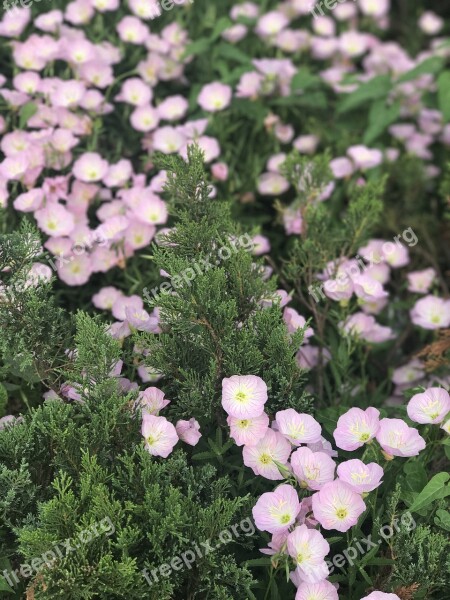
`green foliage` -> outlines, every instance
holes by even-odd
[[[210,198],[201,151],[191,148],[187,164],[180,158],[167,158],[160,163],[169,172],[167,192],[173,210],[179,219],[175,228],[153,248],[153,259],[158,267],[170,274],[174,293],[158,290],[151,302],[160,308],[162,335],[142,334],[137,336],[138,345],[147,349],[146,365],[165,375],[164,388],[168,396],[178,398],[169,411],[175,417],[195,417],[205,425],[216,419],[223,420],[219,409],[222,378],[236,374],[255,374],[264,378],[269,390],[268,410],[274,412],[280,406],[308,410],[309,403],[303,391],[302,374],[294,360],[303,335],[288,336],[275,295],[275,280],[265,281],[263,265],[251,255],[251,232],[241,232],[230,217],[230,203]],[[274,306],[261,310],[261,302],[272,302]],[[190,271],[190,281],[183,280],[181,275]],[[194,261],[201,271],[194,270]]]
[[[4,374],[9,372],[30,383],[41,381],[51,388],[56,388],[59,379],[58,369],[68,361],[64,352],[67,347],[73,331],[72,318],[60,308],[51,293],[51,284],[41,281],[36,285],[31,285],[27,280],[31,265],[44,257],[39,237],[35,229],[24,221],[20,229],[13,233],[0,235],[0,270],[6,269],[0,301],[0,360],[4,366],[2,370]]]

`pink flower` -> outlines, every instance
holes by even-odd
[[[125,313],[126,319],[131,327],[139,331],[145,331],[155,333],[161,332],[158,326],[157,320],[153,317],[145,310],[141,308],[135,308],[130,306],[125,308]]]
[[[381,164],[383,159],[382,151],[375,149],[370,149],[366,147],[361,145],[356,145],[358,146],[353,146],[348,149],[347,153],[353,161],[356,167],[360,169],[370,169],[375,167]]]
[[[145,224],[152,225],[162,224],[166,223],[168,216],[167,204],[157,196],[151,193],[147,193],[142,197],[132,209],[135,216],[139,221]]]
[[[241,375],[233,375],[232,377],[223,379],[222,384],[222,405],[227,414],[238,419],[251,419],[260,416],[264,410],[264,406],[268,398],[266,384],[260,377],[253,375],[239,376]]]
[[[449,327],[450,323],[450,300],[445,300],[441,298],[429,295],[417,301],[410,313],[412,322],[417,325],[425,329],[431,330]]]
[[[276,412],[276,421],[279,431],[293,444],[297,446],[301,444],[313,443],[321,440],[321,426],[314,418],[307,414],[299,413],[292,408]]]
[[[130,120],[132,126],[136,131],[143,132],[149,132],[157,128],[159,121],[159,117],[158,113],[156,109],[150,105],[143,105],[136,108],[131,115]]]
[[[201,108],[209,112],[218,112],[229,106],[232,95],[232,90],[230,86],[217,82],[212,82],[212,83],[205,85],[202,89],[198,97],[197,101]]]
[[[219,181],[226,181],[228,177],[228,167],[225,163],[221,162],[217,162],[211,166],[211,172],[213,177]]]
[[[289,333],[293,333],[299,329],[305,327],[306,323],[306,319],[302,316],[294,309],[288,307],[284,309],[283,318],[285,322]],[[305,340],[314,335],[314,330],[310,327],[305,328],[304,336]]]
[[[229,416],[227,418],[227,422],[230,427],[230,435],[238,446],[246,445],[247,446],[255,446],[265,435],[269,425],[269,418],[267,414],[263,412],[260,416],[250,419],[240,419]]]
[[[377,433],[376,438],[385,453],[391,457],[395,456],[406,457],[418,455],[420,451],[424,449],[426,445],[425,441],[420,435],[416,429],[409,427],[402,419],[393,419],[383,418],[380,422],[380,427]]]
[[[388,293],[383,288],[380,282],[365,274],[357,275],[353,280],[354,290],[357,297],[369,302],[387,297]]]
[[[257,528],[261,531],[267,531],[273,534],[286,531],[294,522],[300,510],[300,504],[296,490],[291,485],[283,484],[278,487],[274,492],[268,492],[263,494],[258,500],[252,511],[253,517]]]
[[[340,417],[333,435],[337,446],[342,449],[348,451],[353,451],[367,443],[375,437],[379,429],[379,412],[376,408],[370,407],[364,410],[357,407],[353,407]]]
[[[258,182],[258,192],[262,195],[271,195],[276,196],[282,194],[289,189],[290,185],[286,178],[277,173],[269,172],[261,175]]]
[[[89,279],[92,273],[92,264],[88,255],[83,254],[78,256],[74,255],[71,256],[66,259],[62,259],[60,263],[58,260],[57,270],[59,278],[68,285],[73,286],[77,286],[84,285]]]
[[[53,237],[65,236],[70,234],[74,228],[74,219],[71,213],[63,206],[57,203],[51,203],[35,212],[35,217],[40,229],[49,235]]]
[[[353,459],[341,463],[337,468],[337,474],[340,480],[347,484],[356,492],[360,494],[367,493],[377,488],[381,483],[381,479],[384,473],[382,467],[375,463],[364,464],[360,459]]]
[[[144,414],[149,414],[157,416],[159,415],[159,411],[166,407],[170,402],[171,400],[165,399],[165,395],[163,391],[158,388],[154,387],[148,387],[143,391],[138,394],[138,398],[136,403],[141,409]]]
[[[99,292],[92,297],[92,302],[95,307],[100,309],[107,310],[111,310],[113,304],[118,297],[124,294],[118,289],[112,286],[104,287],[99,290]]]
[[[117,297],[112,306],[112,314],[116,319],[124,321],[126,318],[126,309],[131,308],[135,310],[139,310],[143,309],[143,300],[139,296],[135,295],[128,297],[122,294]]]
[[[179,439],[175,427],[165,417],[161,417],[145,414],[143,416],[141,432],[145,440],[145,447],[152,456],[160,456],[166,458],[172,451]]]
[[[325,579],[324,581],[313,583],[302,581],[297,589],[295,600],[339,600],[338,593],[334,585]]]
[[[324,559],[330,550],[330,546],[319,531],[309,528],[304,524],[297,527],[287,536],[287,547],[289,555],[295,560],[298,573],[302,580],[309,582],[317,582],[325,579],[329,573],[327,566]]]
[[[428,292],[432,284],[436,278],[436,272],[433,268],[430,268],[419,271],[411,272],[407,274],[408,284],[408,290],[414,293],[424,294]]]
[[[360,495],[355,492],[345,483],[339,480],[325,484],[323,488],[312,496],[312,504],[314,516],[324,528],[328,530],[333,529],[344,532],[356,525],[359,517],[365,510],[366,506]]]
[[[416,394],[411,398],[407,406],[407,412],[410,419],[415,422],[423,424],[428,423],[437,424],[441,423],[450,411],[450,398],[449,394],[445,389],[438,387],[433,387],[426,390],[422,393]]]
[[[244,446],[243,451],[243,460],[245,465],[251,468],[256,475],[260,475],[271,480],[280,480],[284,479],[276,463],[278,463],[286,467],[289,456],[291,452],[291,446],[287,440],[279,433],[268,428],[264,436],[256,445],[248,446]]]
[[[198,422],[195,418],[191,418],[189,421],[185,420],[179,420],[176,424],[176,431],[179,439],[192,446],[196,445],[200,439],[202,435],[200,432],[200,426]]]
[[[314,452],[307,447],[301,447],[292,454],[290,460],[293,471],[295,475],[302,487],[307,487],[312,490],[319,490],[326,483],[334,480],[334,473],[336,465],[330,456],[323,452]]]
[[[340,157],[335,159],[330,162],[330,167],[333,173],[334,177],[339,179],[348,177],[352,175],[354,171],[354,167],[352,161],[345,157]]]
[[[358,339],[366,341],[370,343],[382,343],[391,339],[392,339],[393,335],[391,328],[379,325],[372,315],[367,315],[362,312],[358,312],[348,317],[345,322],[339,324],[339,328],[346,334],[354,337]]]
[[[108,171],[109,165],[107,161],[103,159],[98,153],[89,152],[82,155],[73,165],[73,173],[76,178],[84,182],[92,182],[99,181],[104,178]]]
[[[440,32],[444,25],[444,20],[435,13],[431,11],[425,11],[421,16],[419,20],[419,26],[422,31],[428,35],[435,35]]]
[[[373,591],[373,592],[361,599],[362,600],[402,600],[396,594],[392,593],[387,593],[379,591]]]

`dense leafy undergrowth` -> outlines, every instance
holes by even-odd
[[[259,1],[54,0],[50,3],[5,1],[0,26],[0,450],[0,597],[33,599],[284,600],[445,600],[450,586],[449,435],[450,302],[448,285],[450,102],[450,29],[442,3],[370,0],[318,2],[311,10],[311,0]]]

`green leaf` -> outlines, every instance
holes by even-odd
[[[391,80],[389,75],[380,75],[363,84],[356,90],[344,98],[339,104],[336,111],[341,114],[356,108],[369,101],[386,97],[392,87]]]
[[[6,413],[6,407],[8,400],[8,395],[7,391],[5,387],[1,382],[0,384],[0,417],[4,416]]]
[[[223,31],[227,29],[233,25],[233,23],[230,18],[226,17],[221,17],[217,22],[212,33],[209,40],[213,41],[217,39],[221,34]]]
[[[11,593],[14,593],[14,590],[9,586],[4,578],[0,576],[0,591]]]
[[[443,115],[444,122],[450,122],[450,71],[445,71],[441,73],[438,79],[438,100],[439,108]]]
[[[369,115],[369,126],[364,135],[364,144],[368,145],[374,142],[380,135],[384,133],[388,126],[397,121],[400,115],[401,105],[399,101],[389,106],[386,105],[385,99],[381,99],[372,105]]]
[[[211,47],[211,42],[209,38],[199,38],[199,39],[187,45],[183,56],[184,58],[195,55],[199,55],[205,53]]]
[[[450,512],[442,509],[438,509],[436,512],[436,515],[434,520],[435,524],[444,529],[448,531],[450,531]]]
[[[300,89],[304,90],[315,85],[321,84],[322,82],[321,78],[316,75],[313,75],[310,70],[306,67],[301,67],[298,71],[293,77],[291,81],[291,91],[294,92]]]
[[[257,558],[259,559],[254,559],[246,561],[244,562],[245,566],[250,567],[270,566],[271,564],[271,559],[269,558]]]
[[[413,503],[408,509],[412,512],[416,512],[430,505],[435,500],[443,498],[450,495],[450,486],[445,485],[450,478],[450,473],[442,472],[435,475],[415,499]]]
[[[38,109],[36,104],[32,102],[28,102],[21,107],[19,114],[19,129],[24,129],[29,119],[36,114]]]
[[[435,56],[427,59],[416,67],[405,73],[397,80],[397,83],[401,83],[411,81],[424,74],[435,74],[439,72],[443,69],[444,64],[444,60],[440,57]]]
[[[243,65],[251,66],[251,58],[246,54],[240,50],[235,46],[228,43],[221,43],[218,48],[218,54],[222,57],[239,63]]]
[[[373,557],[367,562],[365,566],[381,566],[394,564],[396,562],[392,559],[391,559],[380,557]]]
[[[404,479],[404,489],[408,491],[416,492],[418,493],[425,488],[428,479],[426,471],[423,465],[415,461],[405,463],[403,470],[406,476]]]

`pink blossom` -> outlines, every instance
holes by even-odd
[[[450,411],[450,398],[449,394],[444,388],[438,387],[430,387],[422,393],[416,394],[411,398],[407,406],[407,412],[410,419],[415,422],[423,424],[428,423],[437,424],[441,423]]]
[[[397,595],[393,593],[387,593],[379,591],[373,591],[373,592],[361,599],[362,600],[401,600],[398,595]]]
[[[142,298],[136,295],[129,296],[125,296],[122,294],[117,297],[112,306],[112,314],[116,319],[124,321],[126,318],[126,309],[128,308],[136,310],[143,310],[143,302]]]
[[[77,286],[84,285],[89,279],[92,273],[92,264],[90,258],[85,254],[83,254],[78,256],[74,255],[62,260],[58,265],[57,270],[59,278],[68,285],[73,286]]]
[[[280,472],[277,462],[287,468],[287,463],[291,450],[291,445],[280,433],[276,432],[269,428],[262,439],[257,444],[250,446],[244,446],[243,451],[243,460],[245,465],[251,468],[256,475],[260,475],[271,480],[281,480],[285,478]]]
[[[431,11],[425,11],[421,16],[419,20],[419,26],[421,30],[425,33],[429,35],[435,35],[440,32],[444,25],[444,20],[435,13]]]
[[[353,407],[339,418],[335,431],[333,433],[336,444],[340,448],[347,451],[353,451],[367,443],[375,437],[379,429],[380,424],[379,419],[380,412],[375,408],[371,407],[364,410],[357,407]]]
[[[187,100],[183,96],[179,95],[167,96],[157,107],[157,110],[160,118],[169,121],[176,121],[183,118],[186,114],[189,108],[189,104]]]
[[[227,418],[227,422],[230,427],[230,435],[238,446],[246,445],[247,446],[255,446],[265,435],[269,425],[269,418],[267,414],[263,412],[260,416],[249,419],[240,419],[229,416]]]
[[[347,153],[353,161],[356,167],[360,169],[370,169],[375,167],[381,164],[383,159],[382,151],[375,149],[370,149],[364,146],[360,145],[358,146],[353,146],[348,149]]]
[[[198,422],[195,418],[191,418],[189,421],[185,420],[179,420],[176,424],[176,432],[180,439],[189,445],[194,446],[198,443],[202,435],[200,432],[200,426]]]
[[[306,487],[312,490],[319,490],[326,483],[334,479],[335,464],[331,457],[327,454],[322,452],[314,452],[307,447],[301,447],[292,454],[290,460],[293,471],[295,475],[302,487]]]
[[[268,37],[273,36],[277,34],[289,24],[288,18],[280,11],[270,11],[259,18],[259,19],[255,28],[255,32],[262,37]]]
[[[297,446],[301,444],[312,443],[319,441],[321,437],[321,426],[313,417],[307,414],[299,413],[292,408],[276,412],[276,420],[280,433],[284,435],[291,443]]]
[[[234,375],[228,378],[224,378],[222,382],[222,405],[227,414],[238,419],[251,419],[260,416],[264,410],[264,405],[268,399],[266,383],[260,377],[253,375],[240,376]]]
[[[348,177],[352,175],[354,170],[354,166],[350,159],[344,157],[340,157],[335,159],[330,162],[330,167],[333,173],[334,177],[339,179]]]
[[[258,192],[262,195],[272,195],[276,196],[282,194],[289,189],[290,185],[288,181],[281,175],[277,173],[269,172],[261,175],[258,182]]]
[[[39,228],[50,236],[56,237],[69,235],[73,230],[75,225],[73,216],[63,205],[56,203],[50,203],[46,207],[36,210],[35,215]]]
[[[419,300],[418,300],[410,312],[412,322],[417,325],[425,329],[431,330],[449,327],[450,323],[450,301],[434,296],[429,295]]]
[[[164,417],[160,417],[148,414],[143,414],[141,433],[145,440],[145,447],[152,456],[160,456],[166,458],[172,451],[179,439],[175,427]]]
[[[159,116],[157,110],[153,107],[148,104],[146,105],[141,105],[137,106],[131,115],[130,120],[132,126],[136,131],[143,132],[149,132],[157,128],[159,121]]]
[[[290,485],[282,484],[272,492],[264,493],[258,500],[252,510],[252,512],[256,527],[261,531],[267,531],[273,534],[284,532],[293,524],[300,509],[300,504],[296,490]]]
[[[337,591],[335,586],[327,580],[324,580],[319,582],[314,583],[302,581],[297,589],[295,600],[339,600]]]
[[[364,464],[360,459],[351,459],[340,464],[337,468],[337,474],[340,480],[347,484],[349,486],[356,492],[360,494],[371,492],[379,486],[384,473],[382,467],[375,463]]]
[[[310,529],[304,524],[297,527],[287,536],[287,546],[289,555],[294,559],[299,574],[302,580],[309,582],[317,582],[326,579],[329,573],[327,566],[324,559],[330,550],[330,546],[321,533],[314,529]]]
[[[73,173],[76,178],[83,182],[92,182],[99,181],[104,178],[108,171],[109,165],[107,161],[103,159],[98,153],[89,152],[82,155],[74,164],[73,169]]]
[[[232,95],[232,90],[230,86],[217,82],[212,82],[203,87],[198,97],[197,101],[201,108],[208,112],[217,112],[222,110],[229,106]]]
[[[411,272],[407,274],[408,284],[408,290],[414,293],[418,293],[423,294],[427,293],[432,285],[436,278],[436,272],[433,268],[429,268],[419,271]]]
[[[155,387],[149,387],[138,394],[138,398],[136,404],[138,406],[142,409],[143,414],[149,414],[157,416],[159,415],[159,411],[166,407],[170,402],[170,400],[166,399],[163,391]]]
[[[319,522],[323,528],[328,530],[333,529],[343,532],[347,531],[357,523],[359,517],[365,511],[366,506],[360,495],[355,492],[345,483],[339,480],[336,480],[325,484],[321,490],[315,493],[312,497],[312,504],[314,516]]]
[[[95,307],[104,310],[111,310],[114,303],[117,298],[124,294],[118,289],[112,286],[108,286],[100,289],[92,298],[92,302]]]
[[[283,319],[286,324],[289,333],[293,333],[297,331],[297,330],[306,326],[306,319],[302,316],[294,309],[286,307],[283,313]],[[314,335],[314,331],[311,327],[307,327],[304,332],[304,337],[306,341],[309,338]]]
[[[383,288],[380,282],[372,278],[366,274],[357,275],[353,280],[354,290],[357,297],[368,302],[385,298],[389,295]]]
[[[384,418],[380,420],[380,427],[377,433],[376,438],[385,453],[391,457],[395,456],[406,457],[418,455],[420,451],[424,449],[426,445],[425,441],[420,435],[416,429],[409,427],[402,419],[394,419]]]

